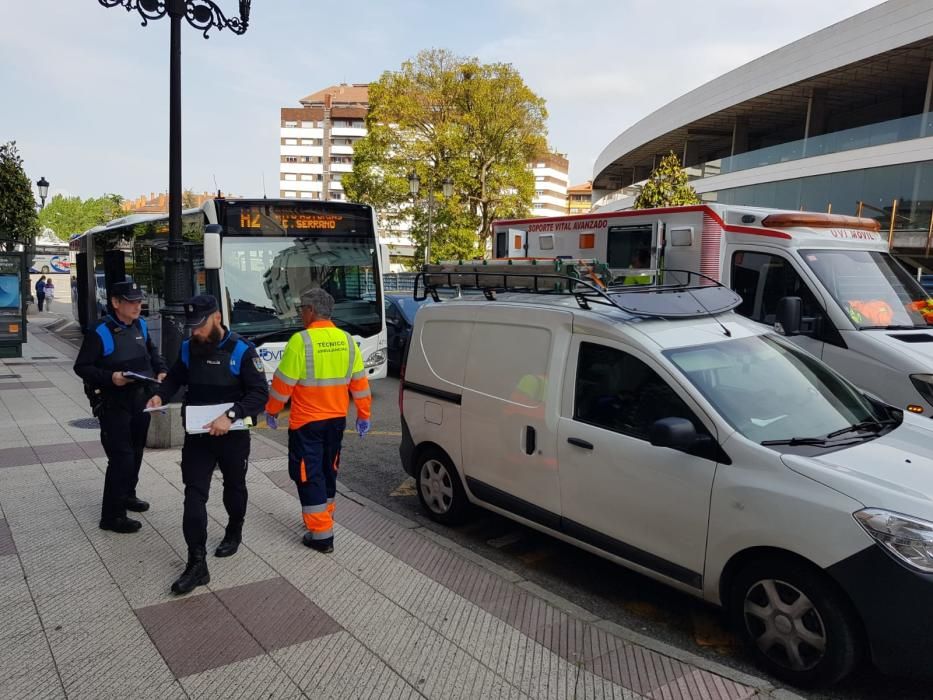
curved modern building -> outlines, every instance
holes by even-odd
[[[894,223],[896,248],[916,256],[929,254],[928,233],[933,231],[933,1],[928,0],[890,0],[748,63],[684,95],[633,125],[614,139],[597,158],[593,175],[593,208],[604,211],[630,208],[638,187],[662,156],[672,151],[680,156],[695,188],[705,201],[877,217],[886,231]]]

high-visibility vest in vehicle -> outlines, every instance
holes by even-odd
[[[336,327],[331,321],[316,321],[308,328],[292,336],[286,346],[280,363],[274,375],[266,410],[273,414],[278,414],[291,397],[289,428],[296,429],[310,422],[347,416],[351,396],[355,402],[358,418],[369,419],[371,409],[371,394],[360,350],[352,336]]]

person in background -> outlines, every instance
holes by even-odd
[[[52,279],[50,276],[46,281],[44,286],[45,308],[46,311],[51,311],[51,303],[54,299],[55,291],[55,287]]]
[[[134,283],[124,281],[113,284],[110,296],[113,313],[102,319],[93,330],[86,334],[74,365],[74,371],[83,380],[95,414],[100,420],[100,439],[108,460],[105,478],[100,523],[100,528],[120,533],[134,533],[142,527],[142,522],[126,517],[127,510],[143,513],[150,505],[136,496],[136,488],[150,422],[150,414],[142,412],[150,395],[147,381],[137,381],[124,375],[127,371],[162,381],[166,373],[165,365],[149,334],[145,319],[141,317],[142,293]]]
[[[35,285],[36,299],[38,311],[42,312],[45,298],[45,292],[46,276],[42,275],[36,283]]]
[[[299,307],[306,330],[294,334],[288,342],[273,379],[266,409],[267,423],[272,430],[277,428],[276,416],[291,397],[288,440],[289,454],[289,476],[296,482],[306,532],[303,537],[303,545],[324,553],[333,552],[333,519],[337,472],[350,397],[354,401],[357,413],[356,430],[361,437],[370,430],[371,394],[361,352],[351,335],[336,327],[330,319],[335,299],[323,289],[316,288],[302,294]]]

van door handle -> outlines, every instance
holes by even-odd
[[[566,440],[569,444],[585,449],[590,450],[594,449],[594,445],[582,439],[571,437]]]
[[[534,454],[536,447],[536,430],[531,426],[526,426],[525,437],[525,444],[524,449],[526,454],[530,455]]]

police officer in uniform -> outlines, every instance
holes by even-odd
[[[240,544],[247,503],[246,475],[250,448],[250,436],[248,430],[229,430],[234,422],[243,419],[253,420],[263,410],[268,394],[263,365],[254,346],[223,326],[216,299],[209,295],[198,295],[185,303],[186,326],[191,329],[191,337],[182,344],[179,358],[148,405],[152,408],[159,407],[183,386],[188,386],[182,414],[187,407],[231,403],[232,407],[204,426],[205,433],[186,434],[182,451],[181,470],[185,486],[183,530],[188,550],[187,567],[171,588],[175,594],[185,594],[210,581],[206,558],[207,520],[206,506],[213,471],[218,465],[223,476],[223,501],[228,517],[225,534],[214,555],[222,558],[235,554]]]
[[[142,412],[151,394],[150,383],[123,376],[129,371],[148,377],[164,378],[165,365],[149,335],[145,319],[140,316],[143,296],[138,287],[128,281],[113,284],[110,298],[112,313],[101,320],[93,331],[86,334],[74,366],[74,372],[85,382],[85,388],[101,426],[101,442],[108,460],[104,486],[100,525],[102,529],[123,533],[137,532],[141,527],[141,522],[127,517],[127,510],[144,513],[150,505],[136,496],[136,487],[151,416]]]

